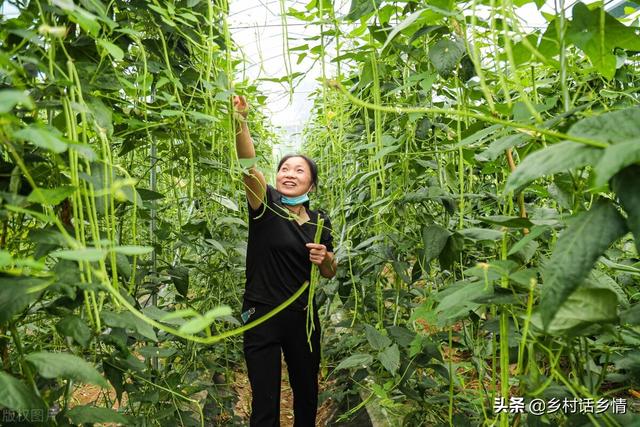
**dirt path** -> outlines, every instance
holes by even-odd
[[[248,378],[245,372],[237,372],[234,383],[234,387],[238,400],[235,407],[235,415],[243,419],[248,426],[249,417],[251,410],[251,390]],[[280,409],[280,423],[281,427],[293,427],[293,394],[288,382],[288,375],[286,365],[283,359],[282,379]],[[333,401],[330,397],[319,405],[316,426],[326,426],[332,417],[335,410],[335,406]],[[330,387],[333,383],[329,383],[320,381],[320,393]]]

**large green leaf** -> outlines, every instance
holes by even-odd
[[[336,368],[336,370],[367,366],[373,361],[373,357],[370,354],[358,353],[350,356],[340,362]]]
[[[458,40],[452,40],[445,38],[441,38],[429,51],[429,58],[438,73],[443,77],[448,77],[456,67],[462,58],[465,52],[464,43]]]
[[[32,202],[49,205],[57,205],[74,193],[76,187],[68,186],[61,186],[63,187],[51,188],[52,189],[39,188],[37,191],[33,190],[27,199],[30,202]]]
[[[101,312],[101,316],[106,324],[113,327],[117,327],[132,330],[153,341],[157,341],[157,337],[153,328],[153,327],[142,320],[129,311],[125,311],[117,313],[108,311]]]
[[[400,354],[399,349],[397,344],[393,344],[378,354],[378,358],[384,367],[394,376],[400,366]]]
[[[627,214],[627,224],[634,237],[637,253],[640,254],[640,165],[632,165],[622,170],[613,177],[612,184],[612,188],[618,197],[622,206]]]
[[[517,134],[513,135],[508,135],[500,138],[494,141],[482,152],[475,155],[476,160],[483,161],[492,161],[504,154],[506,150],[513,147],[521,144],[529,140],[531,137],[525,134]]]
[[[516,253],[527,246],[528,244],[532,242],[542,234],[546,231],[550,229],[550,226],[544,225],[536,225],[531,229],[529,233],[522,238],[522,239],[512,246],[508,253],[508,257]]]
[[[130,420],[122,414],[112,409],[108,408],[88,406],[76,406],[68,411],[67,415],[74,424],[90,424],[92,425],[96,423],[114,423],[126,425],[130,425]]]
[[[568,334],[573,335],[579,335],[588,325],[616,322],[618,319],[617,309],[618,303],[618,298],[613,290],[601,288],[577,288],[561,305],[558,309],[553,319],[546,328],[546,332],[556,335]],[[534,325],[539,326],[540,319],[536,315],[536,320],[533,321]]]
[[[124,53],[121,48],[116,45],[105,39],[96,39],[96,43],[105,50],[104,57],[107,53],[112,56],[114,60],[118,61],[122,61],[124,57]]]
[[[178,293],[184,297],[186,297],[188,293],[190,280],[190,269],[182,265],[178,265],[166,271],[170,274],[171,279],[175,286]]]
[[[41,376],[45,378],[58,378],[73,379],[81,382],[95,384],[103,387],[107,387],[107,382],[93,366],[81,358],[71,354],[63,353],[43,352],[29,353],[25,359],[33,365]]]
[[[382,48],[383,51],[389,43],[401,32],[413,24],[423,13],[427,9],[421,9],[408,16],[401,22],[393,28],[393,29],[389,34]]]
[[[346,15],[346,19],[351,20],[355,20],[359,19],[364,16],[369,14],[375,10],[382,2],[382,0],[352,0],[348,14]]]
[[[65,336],[71,337],[79,344],[86,348],[91,338],[91,330],[84,320],[75,315],[69,315],[59,321],[56,325],[58,332]]]
[[[630,140],[637,139],[640,132],[640,108],[634,107],[596,115],[582,119],[573,125],[569,131],[570,135],[592,139],[614,144],[626,142]]]
[[[439,303],[435,309],[438,325],[443,326],[451,324],[457,320],[468,316],[470,311],[477,309],[481,304],[474,301],[482,297],[486,297],[493,294],[493,287],[487,287],[484,282],[476,282],[474,283],[463,282],[450,286],[450,289],[445,289],[446,296],[442,297]]]
[[[186,322],[179,328],[180,332],[191,334],[197,333],[203,330],[213,323],[217,318],[231,315],[233,310],[228,306],[227,305],[216,307],[208,311],[202,316],[198,316]]]
[[[371,346],[374,350],[381,350],[385,348],[391,344],[391,340],[371,325],[365,324],[365,334],[368,341]]]
[[[436,224],[432,224],[424,228],[422,234],[424,246],[424,251],[425,263],[428,263],[440,255],[446,244],[451,232],[441,226]]]
[[[144,255],[152,252],[154,248],[149,246],[129,245],[122,245],[120,246],[116,246],[110,249],[117,253],[126,255],[131,256],[135,256]]]
[[[27,385],[5,372],[0,371],[0,407],[7,408],[17,412],[32,410],[36,409],[45,410],[45,404]]]
[[[605,77],[609,79],[613,78],[616,70],[616,57],[613,49],[617,47],[634,51],[640,50],[640,38],[636,33],[636,28],[628,27],[621,23],[614,17],[598,8],[591,10],[583,2],[576,2],[572,14],[573,18],[567,29],[566,37],[567,41],[574,44],[585,52],[596,69]],[[604,20],[600,19],[603,14]]]
[[[526,157],[513,173],[510,176],[505,186],[505,192],[513,191],[540,177],[595,163],[603,153],[601,149],[569,141],[564,141],[535,152]]]
[[[101,27],[96,16],[77,5],[75,5],[73,1],[65,0],[52,0],[52,3],[56,6],[60,7],[68,16],[71,21],[79,24],[81,28],[87,32],[92,36],[97,37]]]
[[[20,104],[29,109],[33,109],[35,106],[31,98],[25,91],[21,91],[12,89],[6,89],[1,91],[0,92],[0,114],[10,112],[16,105]]]
[[[610,146],[605,149],[602,157],[595,167],[596,178],[594,186],[599,187],[605,185],[615,174],[625,167],[636,163],[640,163],[640,138],[636,138],[631,140]]]
[[[476,227],[464,229],[459,231],[460,234],[466,238],[476,241],[491,241],[500,240],[504,236],[504,232],[499,230],[484,228],[474,228]]]
[[[114,130],[112,122],[113,120],[113,111],[105,105],[99,98],[90,98],[87,103],[94,121],[94,127],[97,132],[106,135],[107,137],[111,137]],[[102,42],[105,43],[104,47],[108,50],[109,43],[103,40]],[[116,45],[115,49],[119,49]],[[101,40],[97,41],[101,43]]]
[[[61,250],[51,253],[52,256],[56,258],[70,260],[78,261],[95,262],[99,261],[105,258],[107,254],[107,251],[103,249],[93,248],[83,248],[85,249],[65,250]]]
[[[19,313],[26,308],[29,304],[37,299],[41,293],[41,291],[54,281],[31,277],[0,277],[0,324],[9,321],[13,315]]]
[[[61,153],[67,150],[68,144],[63,140],[59,131],[54,128],[49,128],[39,127],[35,125],[31,125],[31,126],[21,129],[13,134],[16,139],[28,141],[34,145],[56,153]]]
[[[565,231],[561,234],[551,257],[545,265],[542,273],[544,284],[540,307],[543,324],[547,327],[567,298],[589,274],[596,261],[609,246],[627,231],[624,219],[618,212],[612,203],[601,200],[595,203],[590,210],[582,213],[573,219]]]

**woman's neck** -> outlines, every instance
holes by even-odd
[[[304,205],[302,204],[298,205],[285,205],[287,208],[289,210],[299,216],[300,216],[304,209]]]

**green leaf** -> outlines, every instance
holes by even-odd
[[[384,50],[393,39],[402,31],[410,26],[424,13],[426,9],[421,9],[408,16],[401,22],[393,28],[393,29],[389,34],[381,50]]]
[[[66,151],[68,147],[68,144],[62,140],[60,132],[54,128],[39,127],[35,125],[31,125],[12,134],[17,140],[26,140],[34,145],[53,152],[56,153],[61,153]]]
[[[61,250],[51,253],[51,256],[58,258],[63,259],[78,261],[96,262],[104,259],[107,255],[107,251],[103,249],[93,248],[83,248],[85,249],[69,250]]]
[[[227,256],[227,252],[223,245],[221,243],[214,239],[205,239],[204,241],[212,246],[217,250]]]
[[[68,315],[56,324],[56,329],[61,334],[72,338],[83,347],[86,348],[91,338],[91,330],[84,320],[75,315]]]
[[[546,331],[554,335],[568,334],[571,335],[579,335],[588,326],[594,324],[612,323],[618,321],[617,309],[618,299],[615,293],[609,289],[599,288],[579,288],[570,295],[566,300],[558,309],[553,319],[548,325]],[[540,321],[534,321],[535,324]]]
[[[13,264],[14,262],[13,258],[10,252],[9,252],[5,250],[0,250],[0,268],[4,268]]]
[[[498,215],[491,215],[493,216],[480,217],[479,220],[486,223],[500,225],[504,227],[517,228],[528,228],[533,226],[533,223],[527,218],[518,217],[514,216]]]
[[[530,232],[514,245],[511,248],[508,253],[508,257],[516,253],[522,249],[528,244],[533,241],[538,237],[551,228],[550,226],[544,225],[535,225],[530,231]]]
[[[142,200],[159,200],[164,198],[165,196],[162,194],[158,192],[142,188],[136,188],[136,190],[140,196]]]
[[[459,261],[459,257],[461,252],[464,247],[464,237],[460,233],[456,232],[449,236],[445,245],[438,257],[440,264],[443,269],[450,269],[454,264],[454,263]]]
[[[490,241],[503,239],[502,238],[505,232],[498,230],[482,228],[469,228],[467,229],[459,230],[459,233],[466,238],[476,241]]]
[[[64,186],[50,189],[40,188],[39,187],[38,191],[34,190],[31,192],[27,199],[30,203],[31,202],[48,205],[56,206],[64,200],[73,194],[76,189],[71,186]]]
[[[21,91],[12,89],[7,89],[0,91],[0,114],[8,113],[17,105],[22,105],[26,108],[31,110],[31,109],[35,108],[35,104],[33,102],[31,98],[25,91]]]
[[[4,371],[0,371],[0,407],[6,408],[18,412],[40,409],[44,411],[46,407],[43,401],[26,385]]]
[[[569,141],[565,141],[537,151],[529,155],[520,163],[515,171],[509,177],[505,186],[505,193],[513,191],[540,177],[557,173],[571,169],[596,163],[602,155],[602,149],[597,148]]]
[[[363,17],[364,16],[369,14],[378,8],[382,2],[382,0],[352,0],[349,11],[345,18],[348,20],[354,21]]]
[[[121,48],[107,40],[103,39],[97,39],[96,42],[102,48],[117,61],[122,61],[124,57],[124,53]]]
[[[492,161],[504,154],[507,149],[523,144],[531,139],[530,135],[522,134],[511,135],[505,136],[494,141],[482,152],[476,155],[475,156],[476,160],[481,161]]]
[[[370,354],[358,353],[350,356],[340,362],[336,368],[336,370],[347,369],[355,367],[365,367],[371,364],[373,358]]]
[[[393,344],[378,354],[378,358],[384,367],[394,376],[400,366],[400,354],[399,349],[397,344]]]
[[[394,145],[390,146],[386,146],[381,149],[377,152],[376,153],[372,159],[372,161],[376,161],[382,159],[383,157],[400,148],[400,145]]]
[[[65,353],[41,352],[27,354],[24,358],[34,366],[42,377],[51,379],[58,378],[73,379],[80,382],[95,384],[104,387],[108,386],[107,382],[94,367],[84,360],[74,355]]]
[[[247,170],[256,165],[257,165],[258,161],[258,157],[254,157],[252,158],[239,158],[238,161],[242,169]]]
[[[499,133],[503,130],[504,126],[500,125],[491,125],[493,126],[486,127],[479,130],[466,137],[459,142],[455,144],[452,148],[466,147],[467,146],[483,140],[488,137]]]
[[[158,357],[163,358],[169,357],[176,354],[177,350],[174,348],[167,348],[147,346],[139,349],[138,352],[146,358]]]
[[[223,305],[210,310],[202,316],[199,316],[192,319],[183,324],[179,329],[179,331],[188,334],[195,334],[203,330],[213,323],[217,318],[224,316],[228,316],[232,314],[232,310],[229,306]]]
[[[239,211],[238,205],[232,200],[222,195],[214,193],[212,196],[212,199],[219,203],[223,206],[231,210],[236,212]]]
[[[428,263],[440,255],[446,244],[451,232],[439,225],[435,224],[424,227],[422,235],[424,246],[424,251],[425,263]]]
[[[573,125],[568,132],[570,135],[597,140],[607,143],[616,144],[626,142],[630,140],[637,140],[640,133],[640,108],[634,107],[596,115],[582,119]]]
[[[181,296],[186,297],[188,293],[189,286],[190,280],[190,270],[186,267],[181,265],[177,265],[167,271],[178,292]]]
[[[94,37],[97,36],[101,28],[98,22],[98,17],[76,5],[72,1],[64,0],[53,0],[52,3],[65,11],[69,17],[70,20],[80,25],[80,27]]]
[[[640,162],[640,138],[636,138],[628,141],[609,146],[604,151],[604,153],[595,168],[596,178],[594,186],[599,187],[604,185],[618,172],[627,166]]]
[[[589,274],[596,261],[613,242],[626,233],[627,229],[623,218],[612,204],[601,200],[595,203],[590,210],[582,213],[577,216],[560,236],[549,260],[545,265],[542,274],[544,284],[541,299],[540,308],[543,324],[547,328],[561,306],[568,297]]]
[[[441,38],[429,51],[429,58],[438,73],[445,78],[449,76],[454,70],[464,55],[465,51],[464,43],[458,40],[454,41],[445,38]]]
[[[621,324],[624,325],[640,325],[640,301],[627,309],[620,314]]]
[[[117,313],[108,311],[102,311],[101,316],[107,326],[116,327],[132,330],[153,341],[157,342],[157,338],[153,327],[142,320],[129,311],[125,311]]]
[[[616,57],[613,49],[617,47],[634,51],[640,50],[640,40],[634,27],[627,27],[608,13],[599,8],[591,10],[582,2],[577,2],[574,7],[572,13],[573,18],[567,29],[566,40],[584,51],[596,69],[607,79],[613,78],[616,70]],[[604,20],[600,19],[603,14]]]
[[[154,248],[149,246],[129,245],[122,245],[120,246],[116,246],[111,249],[114,252],[130,256],[135,256],[144,255],[153,252]]]
[[[11,319],[13,315],[22,312],[29,304],[37,299],[44,288],[51,284],[52,280],[46,280],[33,277],[0,277],[0,324],[7,322]]]
[[[70,409],[67,413],[68,416],[74,424],[79,425],[101,423],[115,423],[125,425],[131,425],[129,418],[114,410],[109,408],[89,406],[77,406]]]
[[[365,334],[368,341],[371,346],[374,350],[381,350],[385,348],[391,344],[391,340],[371,325],[365,324]]]
[[[634,237],[637,253],[640,254],[640,165],[632,165],[619,172],[613,177],[612,184],[612,188],[620,201],[620,203],[627,214],[627,224]]]
[[[113,111],[108,107],[98,98],[91,98],[87,103],[94,121],[94,127],[97,133],[106,135],[108,137],[112,137],[114,129],[113,124]]]
[[[470,311],[476,310],[481,304],[473,301],[484,296],[488,296],[493,294],[493,287],[488,287],[482,282],[468,283],[470,282],[463,282],[450,286],[450,289],[446,289],[447,293],[440,301],[435,310],[437,314],[437,321],[439,326],[445,326],[451,324],[457,320],[468,316]]]

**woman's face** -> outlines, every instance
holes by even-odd
[[[276,189],[282,194],[289,197],[294,197],[299,196],[308,192],[312,185],[312,178],[309,166],[305,160],[301,157],[291,157],[283,163],[277,173],[276,180]]]

